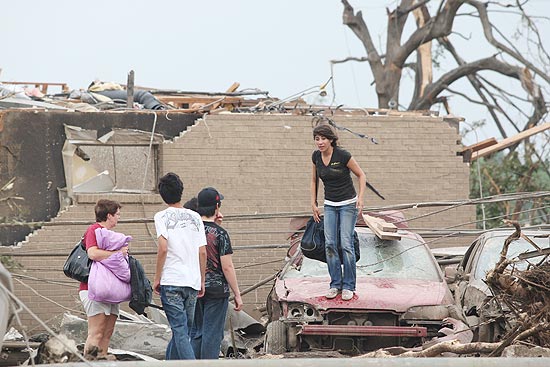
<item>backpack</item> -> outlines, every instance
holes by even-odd
[[[162,307],[152,303],[152,296],[153,292],[151,284],[145,273],[144,269],[139,261],[130,255],[129,260],[130,271],[131,277],[130,281],[131,289],[131,298],[128,306],[139,315],[144,315],[146,318],[145,307],[154,307],[162,310]]]

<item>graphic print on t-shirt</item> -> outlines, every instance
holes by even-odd
[[[206,292],[206,297],[224,297],[229,295],[229,287],[224,275],[221,263],[221,256],[228,255],[233,253],[228,233],[223,228],[212,222],[204,222],[207,244],[206,248],[207,252],[207,260],[205,284]]]
[[[166,225],[166,229],[187,228],[191,227],[195,231],[199,231],[200,224],[198,222],[196,217],[185,211],[177,210],[179,211],[168,211],[163,214],[163,219]]]

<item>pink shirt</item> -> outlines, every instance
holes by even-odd
[[[95,229],[104,227],[101,224],[96,222],[88,227],[84,236],[84,242],[86,250],[87,250],[92,247],[96,246],[97,248],[97,242],[95,233]],[[88,284],[83,282],[80,283],[79,291],[86,290],[88,290]]]

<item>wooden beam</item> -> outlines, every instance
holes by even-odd
[[[235,82],[225,91],[228,93],[232,93],[236,91],[239,88],[240,84],[241,83]],[[225,99],[222,101],[220,101],[213,104],[210,108],[211,111],[214,110],[222,105],[222,103],[225,103]]]
[[[397,228],[394,224],[381,220],[379,220],[376,224],[377,227],[383,232],[397,232],[398,229]]]
[[[473,153],[472,156],[472,161],[478,158],[484,157],[489,155],[493,153],[504,149],[514,144],[531,136],[544,131],[550,128],[550,122],[547,122],[524,131],[511,137],[504,139],[500,142],[496,144],[486,148]]]
[[[244,99],[240,97],[225,97],[222,96],[218,97],[196,96],[174,96],[162,95],[158,95],[155,97],[164,103],[171,102],[178,104],[183,104],[204,103],[206,104],[214,102],[224,97],[223,103],[226,104],[231,104],[240,103]]]
[[[401,240],[401,236],[394,232],[390,232],[382,231],[379,226],[384,226],[378,223],[384,223],[389,224],[382,219],[363,214],[363,219],[366,224],[373,232],[376,236],[383,240]]]
[[[460,152],[460,153],[464,153],[466,151],[470,150],[473,152],[475,152],[488,147],[494,145],[498,143],[496,139],[493,137],[488,139],[487,139],[477,143],[464,147]]]
[[[127,77],[127,108],[134,108],[134,70],[130,70]]]

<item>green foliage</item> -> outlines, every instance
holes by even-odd
[[[484,197],[521,192],[550,191],[550,173],[546,170],[550,163],[547,158],[545,163],[521,159],[516,150],[506,156],[502,151],[486,158],[480,158],[472,163],[470,174],[470,193],[472,198]],[[508,219],[518,220],[523,225],[547,224],[550,219],[550,197],[531,199],[484,204],[486,223],[486,229],[502,227],[502,219]],[[479,228],[483,228],[482,219],[483,221],[482,205],[476,207],[476,214]],[[480,177],[483,195],[480,195]]]

